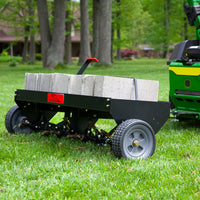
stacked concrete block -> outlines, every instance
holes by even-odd
[[[105,97],[117,99],[137,100],[150,101],[158,101],[158,94],[159,82],[157,81],[144,80],[140,79],[129,78],[106,76],[84,75],[73,75],[54,73],[56,74],[47,74],[39,73],[35,74],[31,73],[26,73],[25,78],[25,90],[31,90],[49,92],[83,95],[92,96]]]
[[[91,75],[70,75],[70,78],[68,86],[68,93],[71,94],[85,95],[92,96],[94,95],[94,89],[95,77],[97,76]]]
[[[95,80],[96,76],[92,75],[82,75],[82,89],[81,93],[82,95],[93,96],[94,94]]]
[[[94,96],[106,97],[120,99],[135,99],[135,88],[134,79],[130,78],[115,77],[107,76],[96,76],[95,83],[94,92]]]
[[[25,90],[37,90],[37,85],[38,75],[34,73],[26,73],[25,76]]]
[[[26,73],[25,76],[25,89],[27,90],[44,91],[49,92],[47,91],[51,90],[52,80],[52,76],[51,74],[35,73]]]
[[[140,79],[135,80],[137,81],[138,100],[149,101],[158,101],[159,82],[158,81],[146,80]]]
[[[37,79],[37,91],[40,91],[47,92],[51,91],[52,85],[52,74],[50,74],[38,73],[37,76],[38,76]]]
[[[68,86],[70,81],[70,77],[72,76],[66,74],[54,73],[56,74],[52,74],[52,85],[50,90],[51,92],[64,93],[68,93]]]
[[[71,94],[75,94],[80,95],[82,90],[82,77],[80,74],[79,76],[75,75],[70,75],[70,78],[68,88],[68,93]]]

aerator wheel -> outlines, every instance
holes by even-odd
[[[118,126],[113,136],[112,141],[112,148],[113,152],[116,157],[121,158],[121,157],[134,159],[137,158],[147,158],[153,155],[155,148],[156,144],[155,135],[153,130],[149,124],[141,120],[134,119],[130,119],[125,121]]]
[[[23,121],[26,120],[26,117],[22,115],[21,111],[17,105],[14,106],[7,112],[5,120],[5,125],[9,133],[31,133],[32,131],[33,130],[29,127],[25,125],[23,125]]]

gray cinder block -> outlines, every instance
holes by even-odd
[[[95,83],[94,92],[94,96],[108,97],[118,99],[135,99],[135,92],[134,79],[130,78],[115,77],[103,76],[96,76]]]
[[[82,89],[82,75],[70,75],[70,78],[68,88],[68,93],[71,94],[76,94],[81,95]]]
[[[36,73],[25,73],[25,88],[24,86],[25,90],[37,90],[37,81],[38,77]]]
[[[52,80],[52,74],[50,74],[38,73],[37,76],[38,76],[37,81],[37,91],[51,92]]]
[[[68,93],[68,87],[70,79],[70,75],[66,74],[63,74],[55,73],[53,74],[52,75],[52,83],[51,92],[66,93]]]
[[[94,95],[94,91],[95,79],[96,76],[92,75],[82,75],[82,89],[81,94],[84,95],[92,96]]]
[[[145,80],[141,79],[136,79],[136,84],[134,78],[128,78],[107,76],[85,75],[77,75],[61,74],[57,73],[53,74],[33,73],[25,73],[25,90],[31,90],[51,92],[65,93],[83,95],[105,97],[119,99],[135,100],[136,99],[135,92],[136,92],[135,88],[137,87],[137,92],[138,98],[137,100],[150,101],[158,101],[158,97],[159,83],[158,81]]]
[[[137,79],[138,96],[138,100],[151,101],[158,101],[159,82],[158,81],[146,80],[141,79]]]

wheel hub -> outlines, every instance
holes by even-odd
[[[139,145],[139,141],[138,140],[134,140],[133,142],[133,146],[136,147],[140,146]]]

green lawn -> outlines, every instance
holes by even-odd
[[[15,89],[23,89],[25,72],[60,73],[67,73],[74,74],[78,71],[79,67],[75,65],[61,70],[53,70],[43,69],[40,62],[34,66],[26,65],[19,65],[16,67],[9,67],[7,63],[0,63],[0,174],[0,199],[64,199],[167,199],[200,199],[200,126],[196,123],[191,122],[187,123],[170,120],[166,123],[156,136],[157,146],[154,154],[150,159],[144,160],[128,160],[115,158],[110,151],[109,146],[103,147],[96,146],[91,143],[83,143],[79,141],[65,138],[60,139],[55,136],[42,137],[38,134],[22,135],[23,134],[15,135],[8,134],[5,128],[4,123],[5,116],[8,110],[15,104],[14,99],[14,93]],[[168,67],[165,60],[159,59],[137,59],[130,61],[117,61],[111,67],[104,67],[90,66],[85,73],[92,74],[120,76],[131,77],[154,80],[159,80],[160,84],[159,96],[159,100],[168,101],[169,86],[168,85]],[[102,128],[108,129],[112,128],[113,120],[102,120],[97,124]]]

